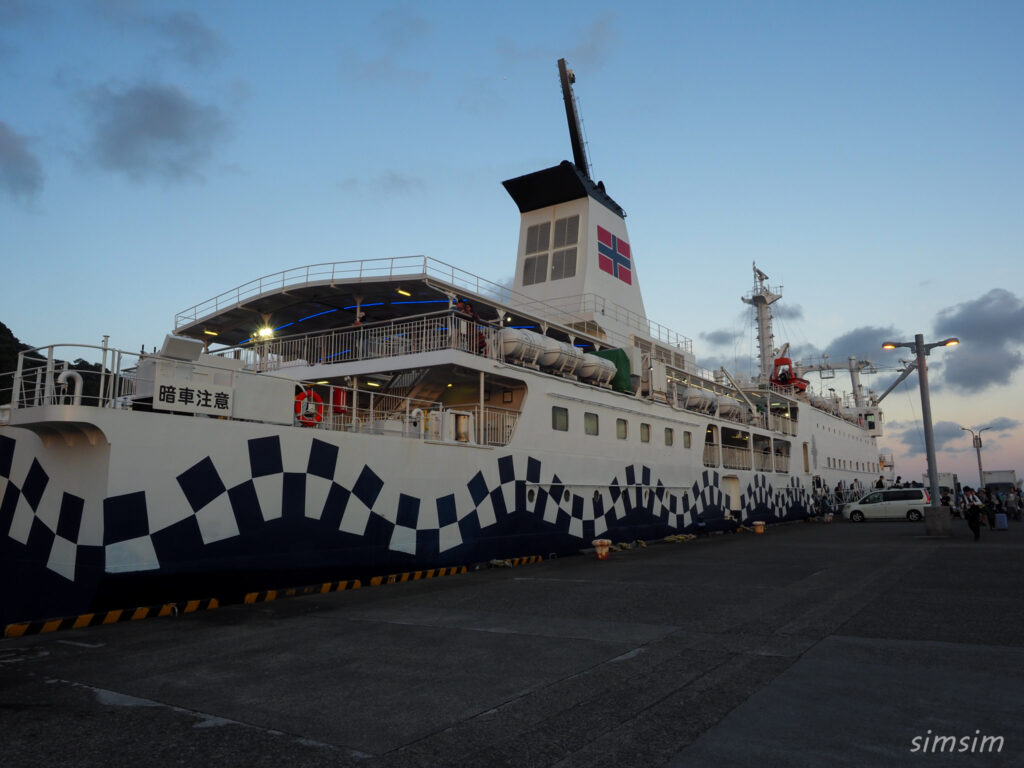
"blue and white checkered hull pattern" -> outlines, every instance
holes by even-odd
[[[508,454],[459,480],[454,469],[450,478],[430,484],[444,492],[425,495],[404,473],[389,477],[369,463],[341,461],[338,446],[312,438],[304,455],[285,454],[279,436],[248,439],[240,449],[249,461],[206,455],[174,478],[178,499],[154,498],[145,488],[96,501],[90,516],[87,501],[58,487],[35,457],[22,477],[11,477],[15,440],[0,437],[0,530],[9,546],[23,545],[32,558],[71,582],[84,564],[111,572],[165,569],[215,553],[236,553],[250,539],[279,531],[281,552],[297,552],[301,544],[288,540],[289,531],[302,530],[329,548],[333,537],[341,554],[367,539],[382,550],[423,558],[472,557],[472,544],[483,537],[508,537],[511,544],[520,526],[560,535],[563,549],[575,550],[599,536],[632,537],[636,528],[670,534],[724,519],[734,505],[722,490],[720,472],[703,469],[697,481],[685,486],[654,474],[648,465],[624,465],[597,484],[580,484],[577,477],[562,477],[554,460]],[[739,501],[738,519],[783,520],[804,514],[809,508],[809,495],[797,477],[778,489],[767,475],[748,473],[749,482]]]

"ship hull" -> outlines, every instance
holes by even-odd
[[[728,471],[735,484],[724,490],[720,471],[649,454],[641,460],[570,454],[516,441],[501,449],[347,432],[74,406],[53,406],[23,426],[0,427],[0,561],[5,587],[0,603],[0,624],[200,598],[233,601],[252,591],[453,566],[470,566],[497,558],[575,554],[599,537],[622,541],[734,529],[751,518],[771,522],[806,518],[811,512],[811,491],[800,477],[748,471]]]

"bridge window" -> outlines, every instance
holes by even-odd
[[[646,423],[641,423],[640,428],[640,438],[642,443],[650,443],[650,424]]]
[[[589,412],[584,412],[584,430],[586,435],[599,435],[599,423],[598,414]]]
[[[624,419],[618,418],[620,419],[616,419],[616,435],[618,439],[627,439],[628,435],[628,422]]]
[[[667,446],[672,446],[674,442],[674,436],[673,429],[666,427],[664,432],[665,444]]]

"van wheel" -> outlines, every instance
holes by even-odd
[[[855,510],[850,513],[850,520],[853,522],[863,522],[865,518],[863,512],[859,510]]]
[[[908,519],[911,521],[916,522],[921,520],[923,516],[921,512],[917,510],[910,510],[907,515]]]

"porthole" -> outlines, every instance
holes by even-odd
[[[535,489],[531,488],[527,490],[527,498],[529,502],[533,502],[535,499],[536,494],[535,493]]]
[[[568,489],[565,489],[563,495],[563,500],[567,502],[569,501],[570,497],[570,493]]]

